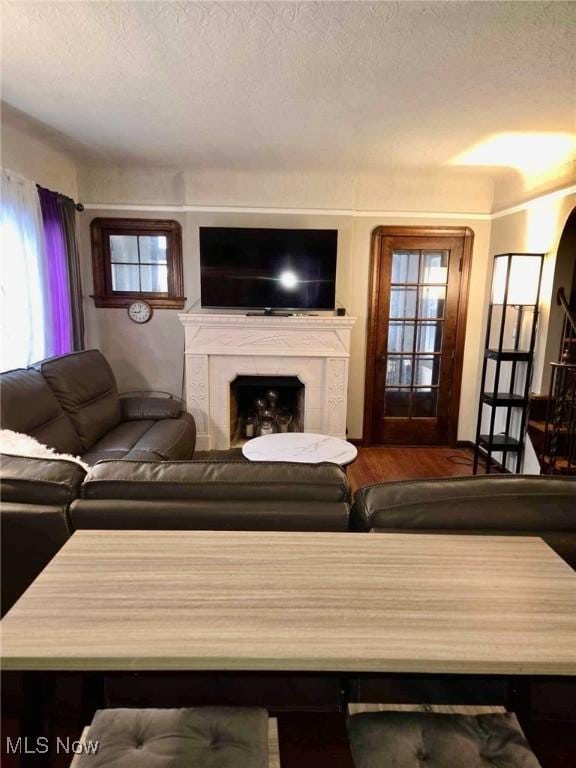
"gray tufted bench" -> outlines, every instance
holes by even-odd
[[[542,768],[529,746],[514,714],[506,713],[475,715],[454,715],[414,712],[389,712],[362,713],[352,716],[348,722],[350,744],[356,768],[453,768]]]
[[[268,714],[262,708],[204,707],[196,709],[110,709],[97,711],[85,739],[89,743],[99,742],[96,754],[77,755],[74,765],[80,768],[188,768],[268,768]]]

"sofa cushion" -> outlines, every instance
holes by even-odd
[[[92,466],[101,461],[118,460],[123,460],[127,453],[123,450],[100,451],[90,450],[82,455],[82,460],[90,466]]]
[[[121,415],[119,398],[115,379],[112,370],[103,355],[97,350],[88,350],[47,360],[40,363],[40,372],[49,385],[63,409],[69,416],[78,434],[84,451],[90,449],[97,440],[116,426],[120,421]]]
[[[420,765],[432,768],[484,768],[489,765],[505,766],[509,768],[540,768],[540,764],[528,744],[513,713],[498,713],[473,716],[412,712],[376,712],[355,715],[349,719],[349,737],[355,768],[413,768]]]
[[[194,450],[196,433],[194,419],[190,414],[184,413],[178,418],[169,418],[153,422],[133,446],[126,458],[135,460],[158,457],[159,460],[170,461],[184,461],[192,458]]]
[[[166,419],[161,421],[141,420],[122,422],[93,444],[89,451],[83,455],[83,460],[88,464],[93,465],[100,461],[129,459],[135,461],[147,461],[186,460],[192,458],[195,444],[195,425],[192,417],[187,413],[176,419]]]
[[[1,374],[0,380],[1,422],[2,428],[32,436],[41,443],[61,452],[76,455],[83,451],[80,439],[69,417],[64,411],[46,381],[38,371],[31,369],[19,369]]]
[[[344,502],[327,502],[319,501],[304,503],[300,500],[240,500],[232,499],[228,501],[204,499],[167,499],[147,500],[139,498],[134,500],[124,499],[78,499],[70,507],[71,524],[74,530],[88,529],[105,530],[221,530],[342,532],[348,530],[349,506]]]
[[[89,451],[84,454],[83,458],[88,464],[92,465],[101,460],[123,459],[131,450],[138,441],[150,428],[154,422],[144,421],[124,422],[119,424],[104,435],[92,445]]]
[[[277,462],[270,463],[228,462],[138,462],[126,460],[102,462],[93,467],[88,474],[82,488],[82,497],[88,499],[108,499],[177,500],[206,499],[228,502],[233,500],[248,501],[270,500],[308,502],[347,502],[349,498],[349,488],[345,473],[339,466],[332,464],[300,464]]]
[[[3,502],[8,502],[50,505],[66,505],[78,496],[86,472],[78,463],[60,460],[27,458],[2,454],[0,464],[0,479],[2,498]]]
[[[97,755],[82,755],[76,764],[81,768],[178,768],[268,768],[268,717],[265,710],[254,708],[205,707],[197,709],[113,709],[96,711],[87,739],[100,743]]]
[[[128,453],[149,430],[153,426],[154,422],[150,420],[142,420],[138,421],[132,421],[122,422],[108,432],[103,436],[92,446],[91,450],[97,451],[122,450]]]

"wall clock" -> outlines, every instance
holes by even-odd
[[[146,301],[138,300],[130,304],[128,308],[128,315],[133,322],[140,324],[146,323],[151,319],[153,312],[152,307]]]

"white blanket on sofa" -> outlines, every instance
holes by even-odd
[[[70,461],[76,463],[87,471],[91,468],[78,457],[66,454],[62,454],[57,452],[53,449],[40,443],[34,438],[28,435],[8,430],[0,430],[0,453],[31,458],[44,458],[54,460],[61,460]]]

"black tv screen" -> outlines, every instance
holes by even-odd
[[[201,296],[202,307],[213,308],[316,310],[334,310],[337,242],[337,230],[241,228],[222,228],[200,227]]]

